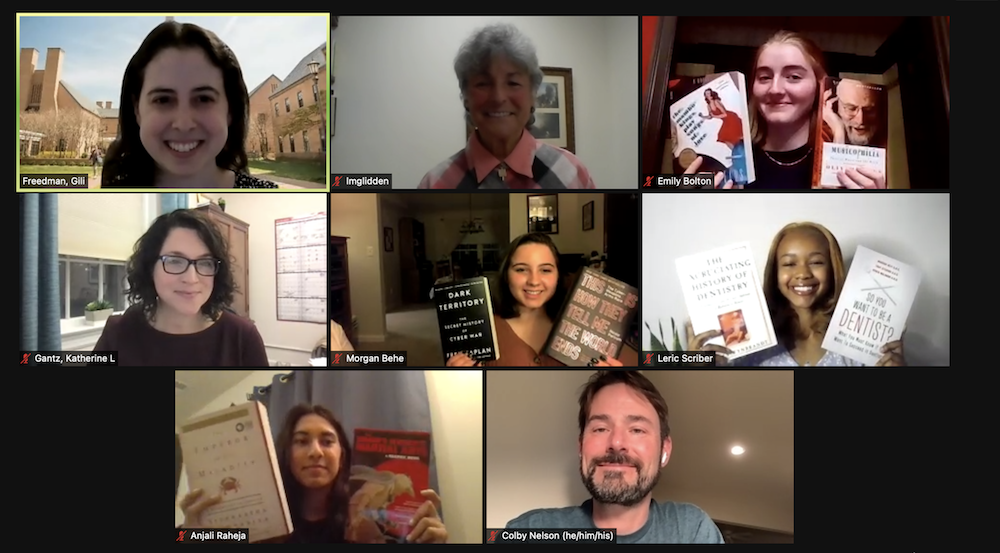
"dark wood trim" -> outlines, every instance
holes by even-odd
[[[676,32],[677,16],[660,16],[656,39],[650,65],[648,86],[644,96],[642,117],[642,156],[641,161],[643,174],[657,174],[661,172],[663,151],[665,138],[663,121],[668,97],[668,83],[670,75],[672,50]]]

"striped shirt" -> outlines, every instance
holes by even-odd
[[[474,132],[470,137],[466,147],[435,167],[424,176],[418,189],[592,189],[596,187],[587,169],[577,157],[569,151],[537,141],[526,129],[511,154],[502,162],[484,147]]]

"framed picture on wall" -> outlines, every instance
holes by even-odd
[[[583,210],[582,215],[583,231],[594,230],[594,202],[592,201],[584,205],[582,209]]]
[[[558,234],[558,196],[555,194],[546,194],[544,195],[531,195],[527,197],[527,209],[528,233]]]
[[[384,227],[383,231],[384,249],[385,252],[394,252],[394,240],[393,229],[390,227]]]
[[[541,67],[544,77],[536,95],[534,116],[535,120],[529,131],[537,140],[575,153],[575,133],[572,80],[572,68]],[[467,121],[466,128],[466,140],[472,133],[474,129]]]

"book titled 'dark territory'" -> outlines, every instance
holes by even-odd
[[[441,341],[445,362],[457,353],[466,353],[472,360],[483,362],[499,359],[499,352],[488,280],[484,276],[435,286],[433,292],[433,296],[436,302],[438,323],[440,328]]]
[[[348,541],[355,543],[401,543],[413,529],[409,523],[417,511],[426,500],[419,492],[429,489],[430,433],[363,429],[356,429],[350,480],[350,488]]]
[[[729,246],[677,259],[676,264],[693,332],[697,335],[710,331],[719,331],[723,334],[707,343],[725,347],[734,353],[727,357],[732,360],[778,345],[751,248],[747,242]]]
[[[874,366],[882,357],[881,346],[900,338],[922,277],[920,270],[859,245],[851,264],[850,269],[822,345],[823,349],[834,352],[869,366]]]
[[[618,358],[625,338],[628,334],[632,320],[637,313],[638,301],[638,289],[590,268],[584,268],[567,298],[561,314],[554,326],[545,349],[546,354],[568,366],[586,366],[592,359],[609,358]]]
[[[222,495],[221,503],[208,508],[202,513],[201,526],[211,528],[249,528],[249,542],[256,542],[288,535],[293,531],[292,523],[277,459],[266,408],[260,402],[249,402],[190,420],[181,428],[180,441],[190,490],[203,489],[207,495]]]

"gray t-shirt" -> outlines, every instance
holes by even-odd
[[[660,503],[651,499],[649,518],[642,528],[629,535],[617,535],[617,544],[721,544],[725,543],[721,533],[713,521],[703,510],[692,504],[670,502]],[[508,522],[506,529],[597,529],[592,520],[593,504],[592,498],[577,507],[537,509],[527,512]]]

